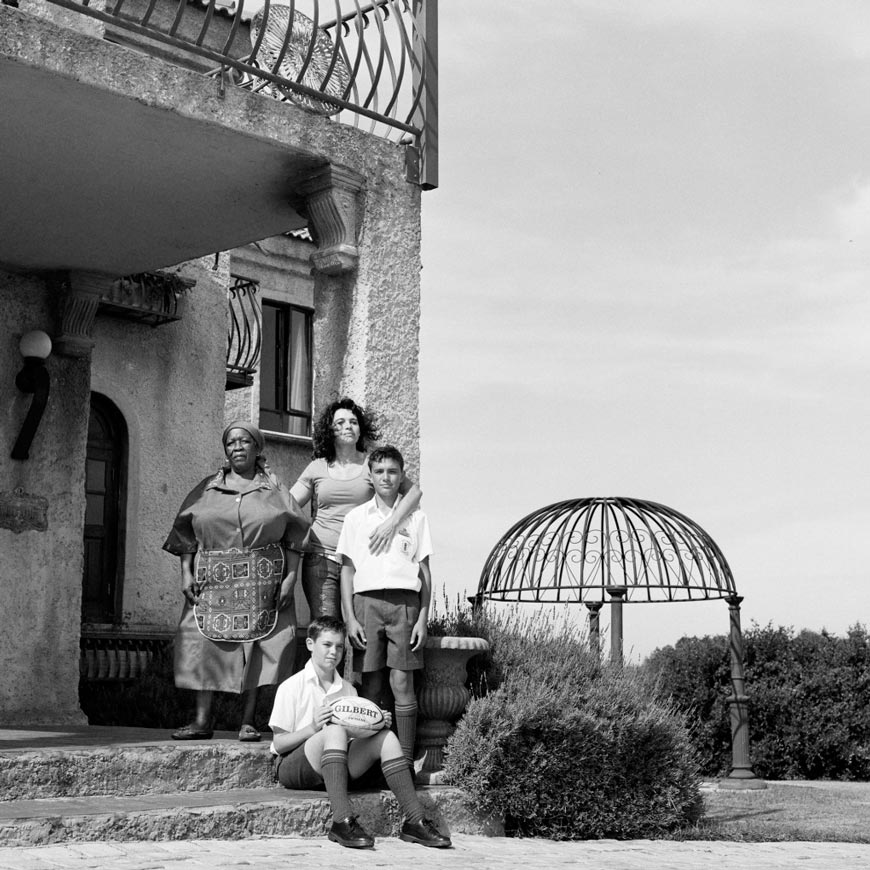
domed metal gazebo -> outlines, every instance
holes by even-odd
[[[559,502],[537,510],[513,525],[494,546],[482,571],[475,600],[584,604],[589,612],[589,638],[594,650],[599,651],[599,613],[605,602],[611,605],[611,661],[621,665],[623,658],[622,604],[688,601],[726,600],[730,615],[732,769],[724,785],[735,787],[765,787],[755,775],[749,760],[748,713],[745,685],[739,597],[728,562],[713,539],[694,521],[670,507],[650,501],[624,497],[592,497]]]

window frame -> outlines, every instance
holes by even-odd
[[[260,362],[259,404],[258,409],[260,427],[265,431],[292,438],[311,438],[313,423],[313,371],[314,365],[313,322],[314,310],[308,307],[263,296],[260,301],[263,320]],[[271,374],[275,390],[274,398],[289,406],[292,402],[291,387],[292,368],[290,359],[292,350],[291,332],[292,316],[294,312],[303,316],[308,365],[305,375],[305,386],[308,396],[308,408],[304,411],[289,407],[270,407],[264,404],[263,375],[269,355],[274,368]],[[276,310],[275,348],[268,349],[265,337],[265,312],[267,308]],[[292,420],[305,420],[307,432],[303,434],[288,431]],[[263,422],[263,411],[280,418],[282,428],[278,429]]]

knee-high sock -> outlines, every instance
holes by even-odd
[[[348,795],[348,782],[347,751],[339,749],[328,749],[323,751],[321,758],[321,773],[330,802],[334,820],[340,821],[353,815],[353,808]]]
[[[424,818],[424,810],[417,796],[411,776],[407,760],[403,757],[382,761],[381,768],[385,779],[389,787],[396,797],[407,822],[418,822]]]
[[[395,704],[395,710],[396,732],[404,755],[409,763],[413,763],[416,732],[417,710],[417,704],[415,700],[410,704]]]

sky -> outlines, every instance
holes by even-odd
[[[870,623],[870,566],[866,555],[870,506],[870,170],[870,4],[840,0],[732,0],[718,5],[692,0],[567,0],[556,3],[440,0],[440,188],[423,194],[423,293],[421,339],[422,488],[437,550],[432,562],[436,596],[474,593],[485,558],[504,532],[527,513],[559,500],[592,496],[631,496],[663,503],[691,517],[719,543],[743,597],[743,622],[842,632],[856,622]],[[624,613],[626,654],[637,660],[683,636],[726,633],[727,606],[716,602],[628,606]]]

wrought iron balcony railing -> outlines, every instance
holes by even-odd
[[[113,281],[100,297],[99,311],[108,315],[156,326],[180,320],[183,315],[185,295],[195,282],[173,273],[148,272],[124,276]]]
[[[83,626],[80,644],[80,678],[86,681],[119,681],[140,679],[151,666],[155,658],[165,654],[166,649],[172,637],[171,633],[152,632],[147,634],[113,629],[103,630]]]
[[[425,188],[437,187],[437,0],[287,0],[106,0],[103,9],[90,5],[91,0],[49,0],[55,4],[99,20],[115,28],[168,45],[181,52],[217,64],[209,73],[220,77],[221,87],[227,82],[291,102],[386,138],[412,137],[420,153],[419,184]]]
[[[234,389],[250,386],[259,363],[261,347],[262,317],[261,304],[258,294],[258,282],[238,276],[232,276],[234,281],[228,290],[228,328],[226,382],[226,390]]]

